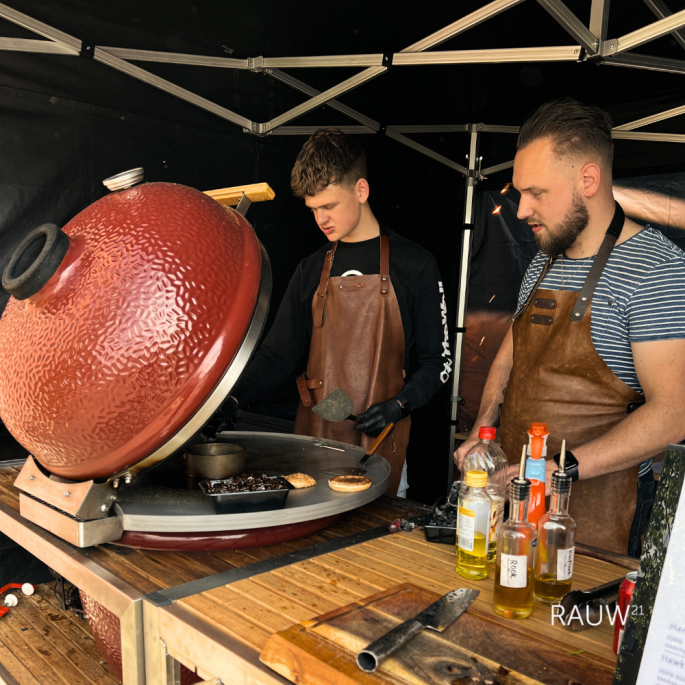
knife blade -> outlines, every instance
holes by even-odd
[[[390,656],[417,634],[426,628],[441,632],[462,615],[479,595],[479,591],[468,588],[460,588],[446,594],[415,617],[401,624],[380,638],[369,645],[357,655],[357,664],[364,672],[374,672],[383,660]]]

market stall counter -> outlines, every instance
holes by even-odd
[[[572,682],[611,684],[616,660],[612,647],[614,629],[606,617],[600,625],[581,632],[569,632],[558,619],[553,626],[550,608],[535,606],[529,619],[514,621],[497,616],[492,609],[494,578],[472,582],[456,575],[454,546],[427,542],[421,528],[393,533],[383,526],[284,555],[144,597],[144,609],[147,682],[153,685],[180,683],[180,664],[197,673],[198,678],[208,682],[264,684],[290,682],[338,685],[356,683],[465,683],[480,679],[487,683],[535,682],[564,685]],[[414,649],[408,646],[370,675],[357,668],[355,654],[373,639],[422,610],[439,597],[458,587],[472,587],[481,593],[463,616],[441,635],[424,630]],[[624,577],[629,570],[637,569],[637,560],[578,545],[573,588],[585,590]],[[385,498],[375,504],[377,515],[395,500]]]
[[[418,504],[387,496],[345,514],[333,525],[313,535],[279,544],[237,550],[167,551],[133,549],[111,544],[104,544],[82,549],[70,544],[19,515],[19,491],[14,484],[22,465],[0,468],[0,530],[81,590],[86,597],[86,611],[98,611],[98,623],[110,621],[116,635],[120,632],[119,644],[98,644],[109,660],[114,672],[121,674],[124,685],[142,685],[145,681],[145,666],[142,601],[144,596],[205,578],[210,578],[229,569],[238,569],[320,545],[332,540],[345,540],[369,530],[388,530],[389,523],[398,518],[412,518],[425,513],[425,508]]]

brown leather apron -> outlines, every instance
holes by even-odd
[[[539,289],[539,285],[551,266],[552,259],[545,266],[526,303],[513,324],[514,359],[511,373],[504,397],[501,422],[502,445],[510,463],[519,463],[522,445],[527,442],[527,431],[532,421],[546,422],[550,433],[548,440],[548,459],[560,452],[561,440],[566,439],[570,451],[604,434],[625,419],[627,413],[644,402],[644,398],[615,375],[598,354],[591,339],[591,315],[589,309],[593,294],[623,224],[613,227],[624,214],[617,203],[617,212],[580,293]],[[623,554],[627,554],[629,534],[635,510],[639,465],[632,468],[573,483],[570,501],[570,513],[577,524],[577,541]],[[583,461],[578,468],[582,476]]]
[[[380,236],[380,274],[359,276],[329,277],[338,243],[327,252],[319,286],[312,302],[313,330],[306,373],[296,379],[301,399],[296,418],[295,433],[339,441],[368,448],[375,439],[355,429],[352,421],[328,422],[310,410],[338,386],[351,398],[354,415],[366,411],[372,404],[388,400],[398,394],[404,387],[404,368],[405,338],[398,302],[389,276],[389,242],[387,236]],[[410,432],[410,418],[406,417],[399,422],[377,452],[389,462],[391,469],[390,494],[397,494]]]

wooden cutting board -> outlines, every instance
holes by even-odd
[[[356,665],[356,653],[402,622],[415,616],[439,598],[437,594],[410,584],[403,584],[297,625],[271,636],[261,654],[261,661],[292,682],[301,685],[460,685],[513,685],[517,683],[555,685],[610,685],[614,667],[604,659],[588,654],[571,654],[573,649],[555,640],[533,633],[525,628],[524,622],[508,620],[471,608],[442,633],[425,629],[371,675],[362,671]]]

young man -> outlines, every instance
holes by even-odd
[[[379,224],[370,207],[365,154],[357,142],[333,127],[316,131],[301,150],[291,176],[291,188],[312,212],[314,220],[329,242],[300,263],[284,295],[274,323],[260,349],[239,380],[226,404],[229,412],[256,401],[293,374],[308,352],[307,370],[297,378],[300,400],[294,432],[368,447],[389,422],[397,424],[378,452],[389,461],[392,471],[389,493],[404,496],[407,487],[405,456],[409,436],[410,412],[426,404],[448,378],[452,365],[447,335],[446,310],[441,280],[436,261],[429,252]],[[310,410],[314,406],[338,386],[352,399],[354,413],[364,419],[361,424],[327,422]],[[413,373],[406,378],[411,361]]]
[[[496,425],[502,403],[501,434],[513,478],[531,421],[547,422],[550,435],[548,441],[547,484],[557,466],[561,439],[567,439],[567,469],[574,478],[570,510],[578,525],[578,541],[626,554],[635,508],[639,465],[654,456],[685,437],[685,254],[659,232],[626,219],[612,192],[612,122],[605,112],[570,99],[543,104],[520,129],[513,182],[521,194],[518,217],[530,224],[540,251],[532,261],[521,287],[518,311],[489,372],[473,434],[483,425]],[[474,440],[470,438],[454,455],[459,466]]]

